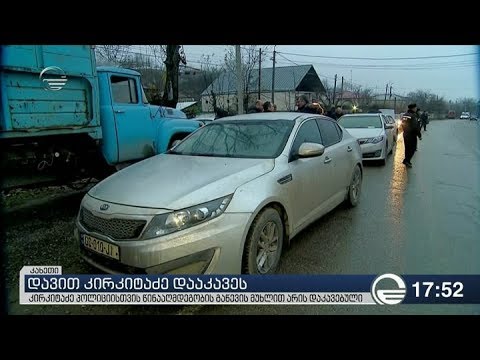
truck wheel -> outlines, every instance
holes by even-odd
[[[282,251],[284,236],[283,222],[277,210],[269,207],[261,211],[254,220],[247,236],[243,257],[242,272],[246,274],[274,274],[279,263]]]

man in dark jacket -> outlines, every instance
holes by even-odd
[[[336,119],[335,114],[336,109],[335,108],[333,105],[330,110],[326,113],[326,117],[327,116],[333,119]]]
[[[421,120],[421,127],[423,127],[423,130],[426,131],[426,126],[428,123],[428,113],[429,112],[425,111],[421,114],[420,118]]]
[[[272,103],[270,101],[266,101],[263,105],[264,112],[273,112],[274,110]]]
[[[422,137],[418,123],[416,104],[411,104],[408,106],[408,110],[403,116],[403,134],[405,150],[405,157],[403,161],[403,164],[410,168],[412,167],[411,160],[415,152],[417,145],[417,136],[421,141]]]
[[[301,95],[296,99],[297,112],[308,113],[317,113],[317,110],[311,107],[309,103],[308,97],[305,95]]]
[[[249,108],[247,113],[255,113],[262,112],[264,111],[263,102],[262,100],[257,100],[254,107]]]

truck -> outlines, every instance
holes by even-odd
[[[79,179],[95,178],[100,179],[127,165],[166,151],[176,140],[180,140],[199,128],[199,123],[188,119],[184,113],[175,109],[149,104],[142,87],[140,72],[118,67],[96,66],[94,45],[7,45],[0,47],[0,143],[2,174],[2,189],[50,183],[74,184]]]

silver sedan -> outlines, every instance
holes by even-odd
[[[355,139],[333,120],[323,116],[310,114],[274,112],[223,118],[197,130],[167,153],[155,156],[124,169],[98,184],[83,198],[76,223],[75,235],[79,242],[83,258],[95,267],[110,273],[229,274],[273,274],[279,263],[283,246],[304,228],[343,202],[355,207],[359,200],[363,172],[360,147]]]

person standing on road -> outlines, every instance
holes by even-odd
[[[417,108],[416,112],[418,127],[420,131],[421,129],[421,115],[420,110],[422,109],[418,108]]]
[[[297,112],[308,113],[316,113],[316,110],[312,108],[309,104],[309,101],[307,96],[305,95],[301,95],[296,99]]]
[[[333,119],[336,119],[335,114],[336,109],[335,108],[333,105],[330,110],[326,113],[326,117],[327,116]]]
[[[255,113],[262,112],[264,111],[263,102],[263,101],[259,99],[259,100],[256,101],[255,106],[249,108],[248,113]]]
[[[403,134],[405,150],[405,157],[403,161],[403,164],[410,168],[412,167],[411,160],[416,150],[417,144],[417,136],[421,141],[422,137],[418,123],[416,103],[408,105],[408,110],[403,116]]]
[[[272,106],[271,102],[267,101],[263,104],[264,113],[265,112],[273,112],[274,110],[273,106]]]
[[[423,127],[424,131],[427,131],[426,128],[427,123],[428,125],[428,112],[426,111],[424,111],[420,117],[421,121],[421,127]]]
[[[342,115],[343,117],[343,111],[341,107],[339,106],[337,106],[335,110],[335,120],[339,121],[338,120]]]

